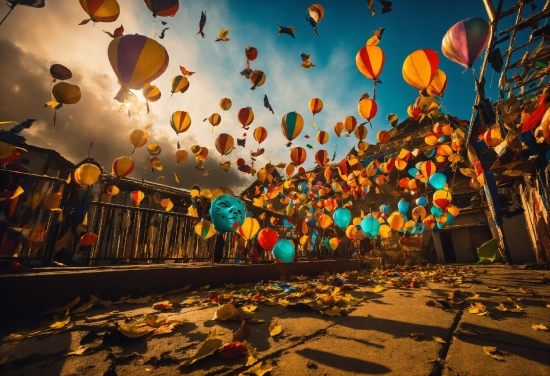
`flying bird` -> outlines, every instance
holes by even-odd
[[[274,113],[274,111],[270,103],[269,104],[269,100],[267,96],[268,95],[264,95],[264,100],[263,98],[264,103],[264,107],[265,107],[269,110],[270,110],[273,115]]]
[[[290,36],[295,39],[295,29],[293,26],[287,27],[282,26],[278,25],[279,29],[278,35],[281,35],[286,34]]]
[[[250,153],[252,157],[258,157],[262,155],[263,153],[264,155],[265,149],[263,148],[258,148],[256,152],[251,151]]]
[[[197,72],[192,72],[187,70],[185,67],[181,66],[180,65],[180,70],[183,76],[189,77],[195,73]]]
[[[108,34],[111,38],[115,38],[121,36],[123,36],[124,32],[124,28],[122,24],[121,26],[115,29],[113,33],[109,32],[110,31],[103,30],[104,33]]]
[[[243,139],[237,138],[237,145],[243,147],[245,147],[246,142],[246,138],[241,138]]]
[[[317,23],[312,17],[308,16],[306,16],[306,21],[311,25],[316,36],[318,36],[319,35],[317,29]]]
[[[227,38],[227,36],[230,31],[230,29],[223,29],[223,27],[220,31],[218,38],[215,40],[216,42],[221,41],[226,42],[230,40],[230,38]]]
[[[200,34],[204,39],[205,35],[203,30],[207,19],[206,14],[203,10],[201,13],[201,16],[199,24],[199,30],[197,34],[198,35]]]
[[[310,57],[311,56],[304,53],[302,53],[301,56],[302,62],[301,66],[305,69],[307,70],[313,67],[315,67],[315,64],[312,63]]]
[[[242,77],[248,80],[250,79],[250,74],[254,71],[251,69],[246,69],[240,72],[241,76],[244,76]]]
[[[169,28],[164,28],[161,32],[159,36],[160,39],[164,39],[165,35],[165,33],[168,29],[169,31]]]

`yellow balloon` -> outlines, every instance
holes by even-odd
[[[404,219],[401,213],[397,212],[393,212],[388,219],[388,223],[392,230],[397,231],[401,230],[403,227],[405,223]]]
[[[384,239],[389,238],[391,234],[391,228],[387,224],[383,224],[380,226],[379,235]]]

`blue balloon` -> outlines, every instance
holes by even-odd
[[[382,204],[379,209],[380,209],[380,211],[387,215],[390,211],[390,207],[388,205],[384,204]]]
[[[442,209],[435,206],[432,206],[430,210],[431,214],[435,217],[438,218],[442,216],[443,215],[443,211]]]
[[[367,217],[362,220],[360,225],[362,230],[365,234],[368,237],[372,239],[376,237],[378,235],[380,228],[380,224],[376,218],[372,217]]]
[[[446,141],[447,141],[447,136],[444,135],[438,139],[438,143],[442,143]]]
[[[422,234],[425,230],[425,225],[422,223],[416,223],[413,228],[413,230],[412,234]]]
[[[425,207],[427,204],[428,200],[426,196],[421,196],[416,200],[416,204],[419,206]]]
[[[408,202],[403,199],[401,199],[398,204],[398,211],[403,214],[406,214],[408,211],[410,207],[410,206],[409,202]]]
[[[428,181],[436,190],[440,190],[444,188],[447,181],[445,174],[435,172],[432,176],[431,175]]]
[[[333,218],[335,223],[340,229],[344,229],[348,226],[351,221],[352,217],[351,212],[346,208],[337,208],[333,214]]]
[[[449,213],[447,213],[447,220],[445,224],[445,225],[449,226],[453,224],[454,224],[455,220],[455,217]]]
[[[289,240],[285,239],[280,239],[275,245],[272,251],[273,256],[277,259],[285,263],[289,263],[294,260],[295,252],[295,247],[293,242]]]
[[[439,229],[443,229],[446,225],[444,223],[438,222],[437,221],[436,227]]]
[[[210,216],[215,229],[221,233],[230,232],[234,232],[241,226],[244,221],[246,212],[246,208],[243,202],[239,199],[233,196],[227,195],[219,195],[212,201],[210,209]]]
[[[428,158],[433,158],[431,157],[435,156],[436,150],[436,148],[434,148],[424,153],[424,155]]]
[[[417,168],[410,168],[408,171],[409,175],[414,178],[415,178],[419,171]]]

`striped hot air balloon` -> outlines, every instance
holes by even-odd
[[[165,48],[158,42],[145,36],[134,34],[128,34],[113,39],[109,45],[108,50],[108,55],[110,63],[123,91],[131,89],[137,90],[142,89],[145,84],[152,82],[163,74],[167,67],[169,62],[169,57]]]
[[[174,77],[173,78],[171,82],[171,93],[173,94],[178,92],[181,93],[185,93],[189,88],[189,82],[187,76],[178,75]]]
[[[403,77],[406,82],[413,87],[419,90],[427,89],[434,77],[438,69],[439,63],[439,56],[436,51],[429,49],[423,49],[415,51],[409,55],[407,57],[404,62],[402,70]]]
[[[179,0],[143,0],[147,8],[153,13],[153,18],[158,16],[163,17],[174,17],[177,12],[179,8]]]
[[[359,141],[357,145],[357,149],[361,151],[362,151],[366,150],[369,146],[369,143],[364,141]]]
[[[364,125],[360,125],[355,128],[354,133],[358,140],[364,140],[367,136],[368,132],[367,128]]]
[[[389,132],[385,130],[382,130],[377,133],[377,139],[381,144],[385,144],[389,142],[391,140],[391,136]]]
[[[170,124],[176,133],[177,134],[182,133],[187,131],[191,125],[191,118],[188,112],[184,111],[175,111],[170,118]]]
[[[228,134],[224,133],[221,133],[216,139],[215,144],[216,148],[221,155],[223,156],[228,154],[233,150],[234,146],[234,140],[232,136]]]
[[[290,112],[282,117],[281,125],[281,129],[283,134],[287,140],[291,141],[295,139],[301,132],[303,128],[304,124],[303,117],[299,113],[295,112]]]
[[[422,163],[420,171],[423,176],[427,179],[433,175],[436,171],[436,167],[434,163],[430,161],[424,161],[426,162],[422,162]]]
[[[443,97],[445,91],[447,86],[447,77],[445,73],[440,69],[438,69],[435,74],[431,82],[427,88],[428,95]]]
[[[145,98],[147,102],[155,102],[159,100],[161,96],[161,92],[159,88],[156,86],[149,83],[148,83],[143,86],[142,90],[142,94],[144,98]]]
[[[237,232],[241,237],[247,241],[252,240],[256,236],[260,229],[260,225],[257,219],[250,217],[246,217],[242,224],[237,230]]]
[[[343,123],[346,131],[351,134],[354,130],[357,125],[357,120],[354,116],[350,115],[343,120]]]
[[[327,132],[320,130],[322,131],[319,131],[316,137],[318,142],[322,145],[323,145],[329,141],[329,135]]]
[[[340,137],[345,129],[345,126],[343,122],[337,122],[334,126],[334,131],[338,138]]]
[[[306,159],[307,155],[306,151],[304,148],[300,147],[295,147],[290,150],[290,157],[293,163],[298,166],[304,163]]]
[[[226,111],[230,109],[232,105],[232,103],[231,99],[227,98],[222,98],[220,101],[220,108],[224,111]]]
[[[195,233],[199,236],[204,240],[205,240],[211,237],[217,233],[214,227],[210,221],[204,220],[199,221],[195,226]]]
[[[112,165],[112,172],[115,177],[120,178],[124,177],[128,175],[133,171],[134,167],[134,163],[131,158],[123,156],[116,159],[114,161]]]
[[[315,157],[315,161],[319,166],[324,167],[328,162],[328,157],[329,159],[328,152],[325,150],[318,150],[317,152],[316,150],[314,157]]]
[[[145,196],[143,192],[139,190],[135,191],[134,190],[131,194],[131,198],[134,205],[135,206],[139,206],[141,201],[143,200]]]
[[[358,106],[358,111],[359,115],[368,121],[368,122],[376,116],[377,112],[377,105],[374,100],[369,97],[368,94],[364,94],[360,99]]]
[[[384,65],[385,59],[385,55],[382,49],[375,45],[367,45],[360,49],[356,56],[356,65],[358,69],[363,75],[369,79],[373,80],[374,89],[373,98],[376,99],[376,85],[379,81],[379,77],[382,71]]]
[[[398,115],[394,113],[389,113],[386,118],[391,127],[395,127],[397,126],[399,119]]]
[[[254,138],[257,142],[261,144],[266,138],[267,136],[267,131],[264,127],[260,126],[259,126],[257,127],[256,127],[253,133]]]
[[[313,115],[314,115],[322,111],[323,107],[323,102],[321,99],[317,98],[313,98],[309,101],[308,106],[309,110],[311,111]]]
[[[117,0],[79,0],[80,4],[85,12],[89,15],[90,19],[82,21],[80,24],[82,25],[88,23],[89,21],[96,22],[113,22],[117,20],[119,16],[120,12],[120,7]]]
[[[461,65],[467,68],[471,68],[473,64],[482,53],[486,47],[490,36],[490,25],[485,19],[477,17],[460,21],[455,24],[447,31],[442,40],[442,52],[448,59]]]
[[[322,5],[318,4],[314,4],[309,7],[308,6],[308,11],[309,15],[317,24],[320,23],[324,15],[324,9]]]
[[[205,119],[204,120],[204,121],[208,120],[210,124],[214,127],[219,125],[221,121],[221,115],[217,113],[213,113],[209,118]]]
[[[254,85],[249,89],[254,90],[258,87],[263,85],[264,84],[266,80],[266,76],[264,72],[260,70],[255,70],[250,74],[249,78],[250,82]]]
[[[237,118],[242,127],[243,128],[247,130],[254,119],[254,113],[251,107],[246,107],[240,109],[237,114]]]
[[[131,132],[131,133],[129,137],[130,142],[134,148],[139,148],[143,146],[147,143],[149,135],[147,133],[140,129],[136,129]]]

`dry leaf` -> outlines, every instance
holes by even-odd
[[[263,362],[260,362],[255,365],[249,369],[239,374],[239,376],[244,376],[251,375],[262,376],[269,372],[273,370],[273,365],[269,362],[264,365],[263,366]]]
[[[74,314],[78,314],[83,313],[87,311],[93,307],[95,303],[89,302],[88,302],[79,307],[70,313]]]
[[[476,300],[474,299],[479,299],[480,297],[480,295],[476,293],[474,293],[474,295],[468,299]]]
[[[156,310],[171,310],[172,308],[172,303],[166,300],[166,301],[159,302],[154,304],[152,308]]]
[[[384,289],[385,288],[381,285],[378,285],[374,288],[373,293],[379,293],[383,291]]]
[[[5,337],[6,340],[11,341],[16,341],[21,340],[27,337],[27,335],[25,335],[14,333],[12,333]]]
[[[426,334],[424,333],[406,333],[407,335],[408,336],[413,339],[417,341]]]
[[[191,305],[200,303],[200,299],[191,297],[181,302],[180,305]]]
[[[258,308],[258,306],[256,305],[246,305],[241,307],[241,310],[246,313],[251,313],[255,312]]]
[[[235,308],[233,304],[229,303],[224,305],[217,309],[212,319],[213,320],[219,319],[220,320],[225,320],[237,318],[240,316],[240,311],[236,308]]]
[[[446,341],[441,338],[442,337],[432,336],[433,339],[437,342],[442,344],[446,344]]]
[[[275,320],[270,324],[269,328],[270,336],[275,336],[281,333],[282,331],[282,326],[280,325],[278,325],[278,321],[276,320]]]
[[[255,317],[249,317],[251,318],[246,318],[247,323],[251,323],[255,324],[260,323],[264,323],[265,321],[266,320]]]
[[[172,333],[175,328],[176,327],[172,324],[168,324],[170,325],[163,325],[157,328],[153,333],[153,335],[160,335]]]
[[[141,325],[135,322],[129,323],[121,322],[117,322],[118,326],[118,331],[126,337],[131,338],[138,338],[149,334],[152,329],[145,325]]]
[[[237,357],[247,352],[247,348],[245,344],[239,341],[235,341],[224,344],[220,349],[220,357],[223,359],[232,359]]]
[[[483,349],[484,353],[494,359],[500,361],[504,361],[504,357],[500,356],[499,353],[498,349],[496,347],[488,346],[484,346]]]
[[[49,326],[51,329],[55,330],[59,330],[65,328],[70,321],[70,317],[68,315],[63,321],[59,321],[55,322]]]
[[[222,338],[217,337],[215,328],[209,334],[205,341],[201,345],[195,354],[189,358],[185,360],[182,364],[184,366],[190,365],[201,359],[202,359],[212,354],[218,350],[223,344]]]
[[[338,307],[334,306],[329,309],[330,310],[320,311],[320,312],[325,315],[333,317],[337,316],[341,316],[341,313],[342,309]]]
[[[84,346],[80,346],[77,350],[70,352],[66,355],[82,355],[89,347]]]
[[[495,308],[503,312],[508,312],[509,310],[508,308],[504,306],[502,302]]]
[[[246,346],[248,354],[247,362],[246,362],[245,366],[248,366],[253,364],[257,362],[259,357],[258,353],[256,348],[252,346],[249,342],[243,340],[243,344]]]
[[[250,335],[250,330],[246,324],[246,322],[243,318],[240,328],[234,333],[233,334],[232,341],[242,341]]]
[[[519,290],[521,293],[529,295],[533,295],[533,292],[531,291],[526,290],[520,287]]]
[[[545,325],[541,324],[532,324],[532,328],[537,331],[547,331],[548,329]]]
[[[476,302],[475,305],[470,304],[469,311],[470,313],[480,315],[489,315],[489,313],[486,309],[486,306],[478,302]]]

